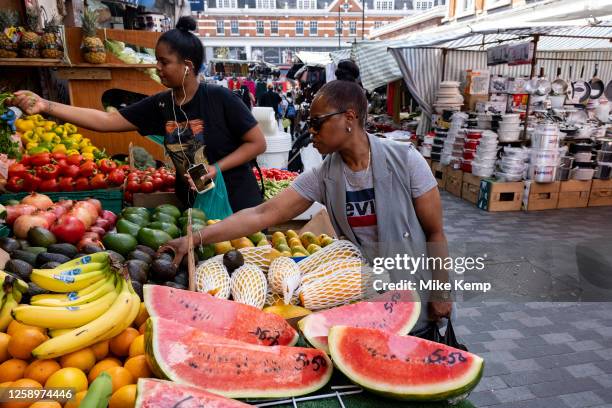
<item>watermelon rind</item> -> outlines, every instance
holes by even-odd
[[[174,405],[174,407],[184,404],[188,406],[195,406],[195,403],[202,403],[206,406],[212,406],[220,408],[242,408],[251,407],[251,405],[217,395],[209,392],[198,387],[183,385],[168,381],[149,378],[139,378],[137,385],[137,397],[135,403],[134,408],[149,408],[154,407],[167,408],[169,407],[167,398],[170,393],[180,394],[181,401]],[[191,394],[195,393],[198,400],[194,400]],[[156,395],[156,388],[162,388],[157,390],[157,394],[161,392],[164,395]],[[157,400],[158,397],[164,399],[164,401]],[[208,401],[201,401],[205,399]]]
[[[439,382],[426,386],[419,386],[409,385],[405,387],[385,383],[385,378],[378,381],[364,377],[354,372],[347,364],[347,359],[351,359],[351,356],[346,356],[338,349],[338,345],[346,330],[351,328],[346,326],[333,326],[330,330],[328,338],[331,355],[334,365],[338,369],[352,381],[368,391],[390,398],[401,400],[425,402],[460,400],[466,397],[478,384],[483,374],[484,366],[484,361],[481,357],[473,355],[474,361],[470,370],[461,376],[450,381]]]
[[[313,329],[316,325],[320,327],[326,325],[326,316],[328,312],[338,310],[348,306],[351,308],[350,313],[354,316],[362,316],[355,308],[360,304],[367,302],[379,302],[375,298],[348,305],[340,306],[323,311],[317,312],[306,316],[298,322],[298,328],[308,343],[313,347],[325,351],[328,355],[331,353],[327,344],[318,340],[316,336],[312,335]],[[411,313],[407,318],[404,324],[397,330],[390,331],[398,335],[404,335],[409,333],[418,321],[421,311],[421,304],[419,296],[416,291],[410,291],[414,304],[414,308]],[[377,323],[379,319],[367,319]],[[368,327],[371,325],[366,324],[358,327]]]
[[[235,319],[242,318],[240,322],[250,322],[251,324],[262,319],[267,322],[271,322],[274,327],[279,329],[282,335],[280,340],[278,341],[279,345],[292,346],[296,344],[299,339],[299,333],[294,329],[281,317],[275,314],[266,313],[254,307],[229,300],[219,299],[203,293],[201,293],[203,302],[197,306],[203,306],[200,310],[207,312],[213,316],[231,316]],[[181,310],[176,310],[175,314],[182,314],[178,318],[173,312],[171,317],[170,315],[158,312],[159,302],[156,303],[157,297],[154,291],[159,290],[179,293],[186,292],[190,292],[185,296],[195,296],[195,292],[184,291],[177,289],[156,285],[147,284],[143,286],[144,301],[147,311],[151,317],[158,317],[175,320],[187,325],[203,330],[205,329],[189,319],[189,314],[193,310],[183,310],[181,304]],[[236,339],[240,341],[245,341],[252,344],[268,345],[263,343],[252,342],[242,337]],[[245,309],[252,314],[253,319],[244,316]],[[214,310],[216,305],[223,305],[223,311]],[[236,308],[240,308],[238,314],[232,310],[228,311],[227,308],[233,309],[234,304]],[[228,327],[219,324],[216,326],[226,328]],[[271,329],[268,325],[261,327]],[[225,337],[232,337],[228,335],[222,335]],[[210,305],[206,302],[213,302]]]
[[[317,382],[313,382],[309,387],[303,386],[291,388],[289,387],[282,388],[278,387],[265,390],[261,389],[252,389],[238,388],[235,390],[222,390],[206,387],[202,383],[202,388],[210,392],[229,398],[283,398],[300,396],[315,392],[327,384],[331,378],[333,371],[333,364],[327,355],[321,353],[327,364],[328,369],[325,374],[319,378]],[[149,317],[146,323],[145,330],[145,353],[146,359],[154,375],[159,378],[190,386],[196,386],[201,384],[193,384],[188,381],[182,380],[180,375],[176,374],[172,368],[167,365],[158,353],[160,343],[165,341],[163,338],[159,338],[154,327],[160,322],[169,320],[157,317]],[[219,345],[232,345],[245,346],[254,349],[253,353],[257,353],[256,349],[268,349],[272,350],[276,347],[279,351],[283,348],[300,350],[300,348],[291,346],[261,346],[230,339],[225,339],[219,338],[222,343],[212,343]],[[262,382],[270,381],[269,385],[275,381],[273,377],[270,378],[262,377]],[[194,331],[199,329],[192,328]]]

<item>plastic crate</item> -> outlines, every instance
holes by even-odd
[[[111,211],[116,214],[120,213],[123,207],[123,192],[118,189],[113,190],[106,189],[94,190],[70,192],[55,192],[43,193],[50,197],[53,202],[56,202],[63,199],[76,200],[84,200],[90,198],[97,199],[101,202],[103,209]],[[23,193],[12,193],[0,195],[0,203],[3,204],[10,200],[20,200],[30,193],[21,192]]]
[[[0,237],[7,237],[11,235],[11,230],[8,226],[4,225],[0,225]]]

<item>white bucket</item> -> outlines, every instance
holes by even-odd
[[[262,167],[285,169],[288,165],[288,155],[292,146],[290,133],[279,132],[274,136],[267,136],[265,137],[267,145],[266,152],[258,156],[257,159],[258,164]]]
[[[273,108],[269,107],[254,107],[252,110],[252,114],[258,122],[263,132],[266,136],[270,136],[275,135],[278,131],[278,124],[275,118],[275,114]]]

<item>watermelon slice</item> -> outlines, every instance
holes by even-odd
[[[298,333],[280,316],[262,311],[254,307],[236,302],[217,298],[208,294],[171,288],[157,285],[144,285],[144,300],[149,315],[173,320],[205,331],[216,335],[249,343],[269,346],[278,345],[294,345],[299,337]]]
[[[399,399],[425,401],[457,400],[466,396],[479,382],[483,372],[484,363],[482,358],[467,352],[437,343],[411,336],[400,336],[376,329],[333,326],[329,333],[329,346],[335,366],[354,382],[373,392]]]
[[[139,378],[137,388],[137,399],[135,404],[135,408],[167,408],[171,407],[190,408],[246,408],[253,406],[208,392],[200,388],[178,384],[173,382],[144,378]]]
[[[418,320],[421,309],[421,304],[416,291],[391,291],[371,299],[348,305],[341,306],[312,314],[307,316],[298,322],[298,326],[309,343],[319,349],[329,353],[327,338],[330,327],[337,325],[344,325],[355,327],[375,328],[385,330],[395,334],[402,335],[409,333]]]
[[[202,387],[211,392],[233,398],[260,398],[289,397],[311,393],[323,387],[330,379],[332,372],[332,364],[326,354],[317,349],[282,346],[261,346],[220,337],[178,322],[157,317],[152,317],[148,320],[145,335],[145,347],[147,360],[153,371],[159,377],[172,380],[183,384]]]

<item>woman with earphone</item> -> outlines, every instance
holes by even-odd
[[[175,29],[162,34],[156,46],[157,71],[163,85],[171,89],[146,98],[117,112],[107,112],[71,106],[49,101],[28,91],[19,91],[11,102],[29,115],[44,113],[78,126],[100,132],[119,132],[136,130],[143,135],[164,135],[166,151],[172,159],[177,171],[176,186],[177,195],[186,206],[193,206],[195,194],[186,174],[187,169],[197,164],[206,163],[208,172],[205,179],[214,179],[219,167],[225,182],[231,207],[234,212],[260,204],[263,198],[251,169],[250,162],[266,150],[265,138],[254,117],[242,101],[229,90],[218,86],[201,84],[197,77],[203,63],[204,51],[202,43],[191,31],[197,30],[194,17],[180,17]]]

